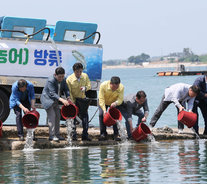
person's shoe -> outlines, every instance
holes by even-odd
[[[33,141],[37,141],[38,139],[35,137],[33,137]]]
[[[60,127],[66,127],[66,124],[60,124]]]
[[[205,130],[203,133],[203,135],[207,135],[207,131]]]
[[[82,137],[82,141],[92,141],[92,139],[88,137]]]
[[[60,136],[57,138],[61,141],[65,140],[65,138],[61,136]]]
[[[99,138],[99,141],[103,141],[107,140],[107,136],[103,134],[101,134]]]
[[[114,135],[114,140],[117,141],[121,141],[121,139],[118,135]]]
[[[184,134],[183,129],[178,129],[178,134],[183,134],[183,132]]]
[[[55,137],[54,136],[53,141],[58,142],[59,142],[59,138]]]
[[[22,136],[20,136],[19,139],[19,141],[24,141],[24,137]]]
[[[59,142],[59,139],[56,137],[51,137],[50,136],[49,141],[52,141]]]
[[[73,141],[77,141],[77,137],[73,137],[72,140]]]

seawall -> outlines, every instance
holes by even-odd
[[[19,140],[17,136],[16,126],[3,126],[2,131],[2,137],[0,137],[0,151],[11,150],[20,150],[24,149],[25,141],[19,141]],[[108,127],[107,129],[108,135],[108,140],[106,141],[100,141],[98,140],[99,136],[99,128],[89,128],[88,133],[89,133],[89,137],[92,138],[92,141],[83,141],[81,140],[82,128],[77,128],[77,130],[78,140],[73,142],[73,145],[80,146],[90,146],[111,145],[115,145],[121,142],[117,141],[113,141],[113,132],[112,128]],[[154,128],[152,131],[156,141],[163,140],[168,140],[189,139],[196,139],[196,135],[190,129],[186,128],[184,130],[183,134],[178,134],[178,133],[176,128],[172,129],[168,127],[164,127],[166,128]],[[66,147],[68,143],[67,141],[68,140],[56,142],[47,140],[49,136],[48,131],[48,127],[37,127],[35,130],[35,136],[37,139],[37,141],[33,141],[33,148],[36,149],[43,149],[62,148]],[[65,137],[67,139],[67,128],[65,127],[61,127],[60,130],[61,136]],[[206,135],[200,135],[201,140],[202,139],[206,139],[207,137]],[[28,131],[24,127],[25,138],[26,136],[26,132]],[[200,129],[200,133],[204,132]],[[133,140],[129,140],[131,141],[137,143]],[[138,141],[137,144],[139,144]]]

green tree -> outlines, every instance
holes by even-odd
[[[134,56],[132,56],[128,58],[128,61],[129,63],[140,64],[143,62],[146,62],[150,57],[150,56],[144,53],[140,54],[142,55]]]
[[[130,56],[128,59],[128,62],[131,63],[135,63],[135,57],[134,56]]]

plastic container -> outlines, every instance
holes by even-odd
[[[65,120],[71,118],[69,119],[74,119],[77,115],[79,111],[78,107],[74,104],[70,103],[69,106],[62,106],[61,110],[61,114],[62,116]]]
[[[178,114],[178,121],[179,121],[185,125],[189,128],[193,127],[195,124],[197,120],[197,114],[192,112],[182,111]]]
[[[38,125],[38,123],[40,115],[36,110],[32,110],[34,111],[31,111],[23,116],[22,120],[23,126],[25,126],[27,128],[36,128]]]
[[[109,127],[115,124],[117,123],[115,122],[122,120],[122,116],[120,111],[118,109],[114,108],[111,108],[111,106],[106,114],[103,119],[103,123],[107,126]]]
[[[142,123],[140,123],[140,125],[136,128],[133,130],[132,135],[133,139],[138,142],[139,141],[143,140],[143,139],[147,138],[147,134],[151,134],[151,132],[149,128],[146,124]]]
[[[0,119],[0,137],[2,137],[2,131],[3,123]]]

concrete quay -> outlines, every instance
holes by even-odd
[[[48,140],[49,135],[48,131],[48,127],[37,127],[35,130],[35,136],[37,139],[37,141],[33,141],[33,148],[36,149],[43,149],[62,148],[66,147],[68,145],[67,138],[67,127],[62,127],[60,128],[60,132],[62,137],[66,138],[66,140],[57,142]],[[19,141],[17,134],[16,126],[3,126],[2,131],[2,137],[0,137],[0,151],[13,150],[20,150],[24,149],[25,141]],[[81,138],[82,128],[77,128],[77,130],[78,140],[73,142],[74,147],[75,146],[90,146],[111,145],[115,145],[121,143],[118,141],[114,141],[113,138],[113,132],[112,128],[108,127],[107,128],[108,136],[108,140],[106,141],[100,141],[98,140],[99,136],[99,128],[89,128],[89,137],[93,140],[91,141],[82,141]],[[196,139],[196,135],[190,129],[186,128],[185,128],[183,133],[182,134],[178,134],[176,127],[172,129],[168,127],[164,127],[162,128],[154,128],[152,129],[152,133],[154,136],[156,141],[163,140],[167,140]],[[207,135],[203,135],[201,133],[200,137],[202,139],[206,139]],[[28,131],[24,127],[25,138],[26,136],[26,132]],[[131,141],[135,143],[134,139],[129,141]],[[204,131],[200,129],[200,133]],[[140,142],[147,141],[145,140],[144,140]],[[139,142],[136,143],[139,144]]]

